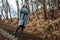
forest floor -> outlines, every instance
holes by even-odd
[[[51,20],[47,21],[49,20],[45,21],[46,20],[42,19],[44,17],[40,16],[43,14],[38,15],[40,14],[37,15],[42,18],[38,19],[32,15],[31,15],[30,19],[31,18],[29,22],[28,20],[28,24],[25,30],[24,31],[24,37],[22,39],[20,36],[20,29],[17,33],[17,35],[18,37],[17,36],[18,39],[19,40],[60,40],[60,18],[58,18],[54,20]],[[0,23],[0,28],[4,29],[5,30],[11,34],[13,34],[13,31],[18,27],[18,23],[17,25],[18,21],[17,19],[13,19],[12,23],[10,20],[1,20]],[[0,36],[0,40],[10,40],[5,37],[1,35]],[[58,10],[59,15],[60,13],[60,10]],[[33,18],[34,18],[34,19],[33,20]],[[15,35],[13,35],[13,36],[14,36]],[[59,17],[60,17],[60,16],[59,16]]]
[[[20,40],[39,40],[42,39],[36,36],[36,35],[24,32],[24,37],[22,39],[20,36],[20,32],[19,30],[16,36],[19,36],[17,38]],[[7,31],[11,34],[13,34],[13,32],[17,27],[12,27],[12,25],[7,25],[4,23],[0,21],[1,23],[0,24],[0,28],[2,28]],[[1,37],[3,36],[1,34],[0,40],[5,40],[5,37]],[[7,38],[6,40],[8,40]],[[15,35],[13,35],[13,36],[14,36]]]

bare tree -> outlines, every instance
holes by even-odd
[[[46,12],[45,0],[42,0],[43,7],[45,16],[45,21],[46,19],[46,15],[47,17]]]
[[[6,19],[8,19],[8,13],[9,5],[7,0],[2,0],[3,9],[5,12]]]
[[[9,5],[9,8],[10,18],[12,22],[11,12],[10,7]]]
[[[31,0],[32,10],[32,14],[33,12],[33,1]]]
[[[60,0],[58,0],[58,6],[60,9]]]
[[[55,1],[51,0],[51,5],[50,3],[51,7],[51,11],[52,15],[51,19],[55,19],[54,16],[54,2]]]
[[[19,19],[19,5],[18,0],[16,0],[17,10],[17,14]]]
[[[21,0],[22,2],[21,6],[23,4],[23,0]]]
[[[4,18],[5,20],[5,17],[3,13],[3,9],[1,7],[1,14]]]

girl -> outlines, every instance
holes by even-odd
[[[21,36],[23,36],[23,32],[26,26],[28,19],[29,15],[28,17],[29,13],[28,15],[29,11],[28,10],[28,5],[26,4],[24,4],[20,11],[20,19],[18,23],[19,27],[14,31],[14,35],[16,35],[17,31],[21,28]]]

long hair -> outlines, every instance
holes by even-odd
[[[22,8],[24,8],[24,7],[28,9],[28,4],[26,3],[24,4],[23,4]]]

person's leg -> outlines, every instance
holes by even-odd
[[[23,25],[21,28],[21,37],[23,37],[24,29],[25,29]]]
[[[17,32],[20,28],[20,25],[14,32],[14,34],[15,36]]]

